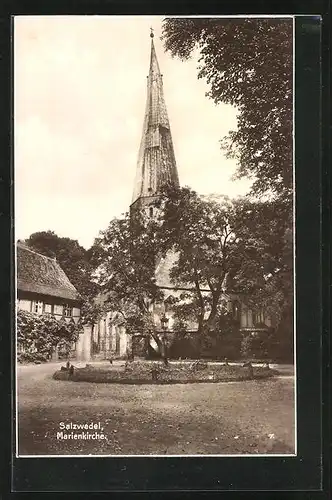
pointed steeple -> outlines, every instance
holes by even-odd
[[[179,181],[175,157],[168,116],[164,97],[162,75],[160,71],[153,40],[154,35],[151,28],[151,49],[149,74],[147,78],[147,98],[142,137],[139,151],[134,189],[132,201],[132,205],[139,200],[144,205],[160,194],[161,188],[165,185],[179,186]]]

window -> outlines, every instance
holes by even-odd
[[[43,312],[43,302],[41,301],[34,301],[32,305],[32,312],[33,312],[37,314],[42,314]]]
[[[153,217],[153,207],[150,207],[149,209],[149,213],[150,217]]]
[[[63,311],[63,315],[66,317],[71,317],[72,315],[72,307],[67,304],[65,305],[64,306]]]
[[[45,302],[44,307],[44,313],[47,314],[52,314],[52,305],[50,304],[46,304]]]
[[[53,310],[53,314],[56,315],[63,315],[63,306],[58,304],[54,304]]]

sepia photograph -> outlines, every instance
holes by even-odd
[[[297,456],[295,290],[294,53],[294,16],[159,16],[41,15],[13,18],[16,310],[15,361],[16,387],[15,452],[17,457],[194,456]]]

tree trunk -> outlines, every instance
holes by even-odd
[[[212,291],[212,305],[210,313],[205,325],[207,329],[211,331],[211,329],[215,327],[215,323],[218,310],[218,304],[220,299],[221,293],[221,283],[216,290]]]
[[[200,358],[201,356],[202,346],[202,342],[204,334],[204,312],[205,314],[204,308],[200,313],[198,320],[198,329],[197,348],[197,357]]]
[[[156,342],[158,347],[158,352],[159,350],[160,355],[164,361],[165,365],[167,365],[168,364],[167,353],[166,343],[164,339],[162,341],[156,333],[153,333],[152,336]]]
[[[90,359],[93,359],[94,351],[94,324],[91,324],[90,341]]]
[[[197,348],[197,352],[199,358],[201,353],[202,339],[204,327],[205,304],[202,292],[201,291],[197,269],[198,268],[194,267],[194,271],[195,277],[194,282],[199,302],[199,306],[200,310],[198,318],[198,331]]]

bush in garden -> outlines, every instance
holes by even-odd
[[[169,350],[169,357],[175,359],[179,358],[186,359],[184,358],[192,359],[196,359],[198,354],[197,343],[197,334],[190,332],[176,332],[171,343]]]
[[[17,342],[24,350],[29,351],[34,349],[34,345],[37,337],[40,324],[40,316],[38,316],[28,312],[19,310],[17,314]]]
[[[191,363],[190,368],[192,370],[196,370],[196,371],[200,370],[204,370],[208,368],[208,363],[204,360],[198,360]]]
[[[240,355],[242,336],[239,329],[239,321],[233,318],[232,313],[228,312],[224,312],[219,316],[219,320],[217,326],[218,330],[217,335],[217,357],[220,359],[238,359]]]
[[[38,364],[36,363],[41,363],[46,361],[45,355],[41,354],[37,352],[21,352],[17,354],[17,359],[19,363],[28,363],[32,362]]]
[[[271,332],[268,330],[261,330],[263,331],[253,332],[253,334],[248,334],[242,339],[241,346],[241,353],[242,357],[246,358],[251,357],[258,359],[266,359],[271,356]]]
[[[252,338],[251,334],[247,334],[242,340],[241,345],[241,357],[243,358],[247,358],[251,356],[252,354],[253,340],[253,336]]]
[[[39,315],[25,311],[19,310],[17,313],[17,340],[18,346],[24,352],[19,352],[18,357],[18,361],[23,362],[40,362],[47,361],[51,356],[56,345],[65,355],[69,354],[72,345],[78,338],[80,327],[72,320],[68,323],[62,318],[58,321],[54,316],[48,315]]]

